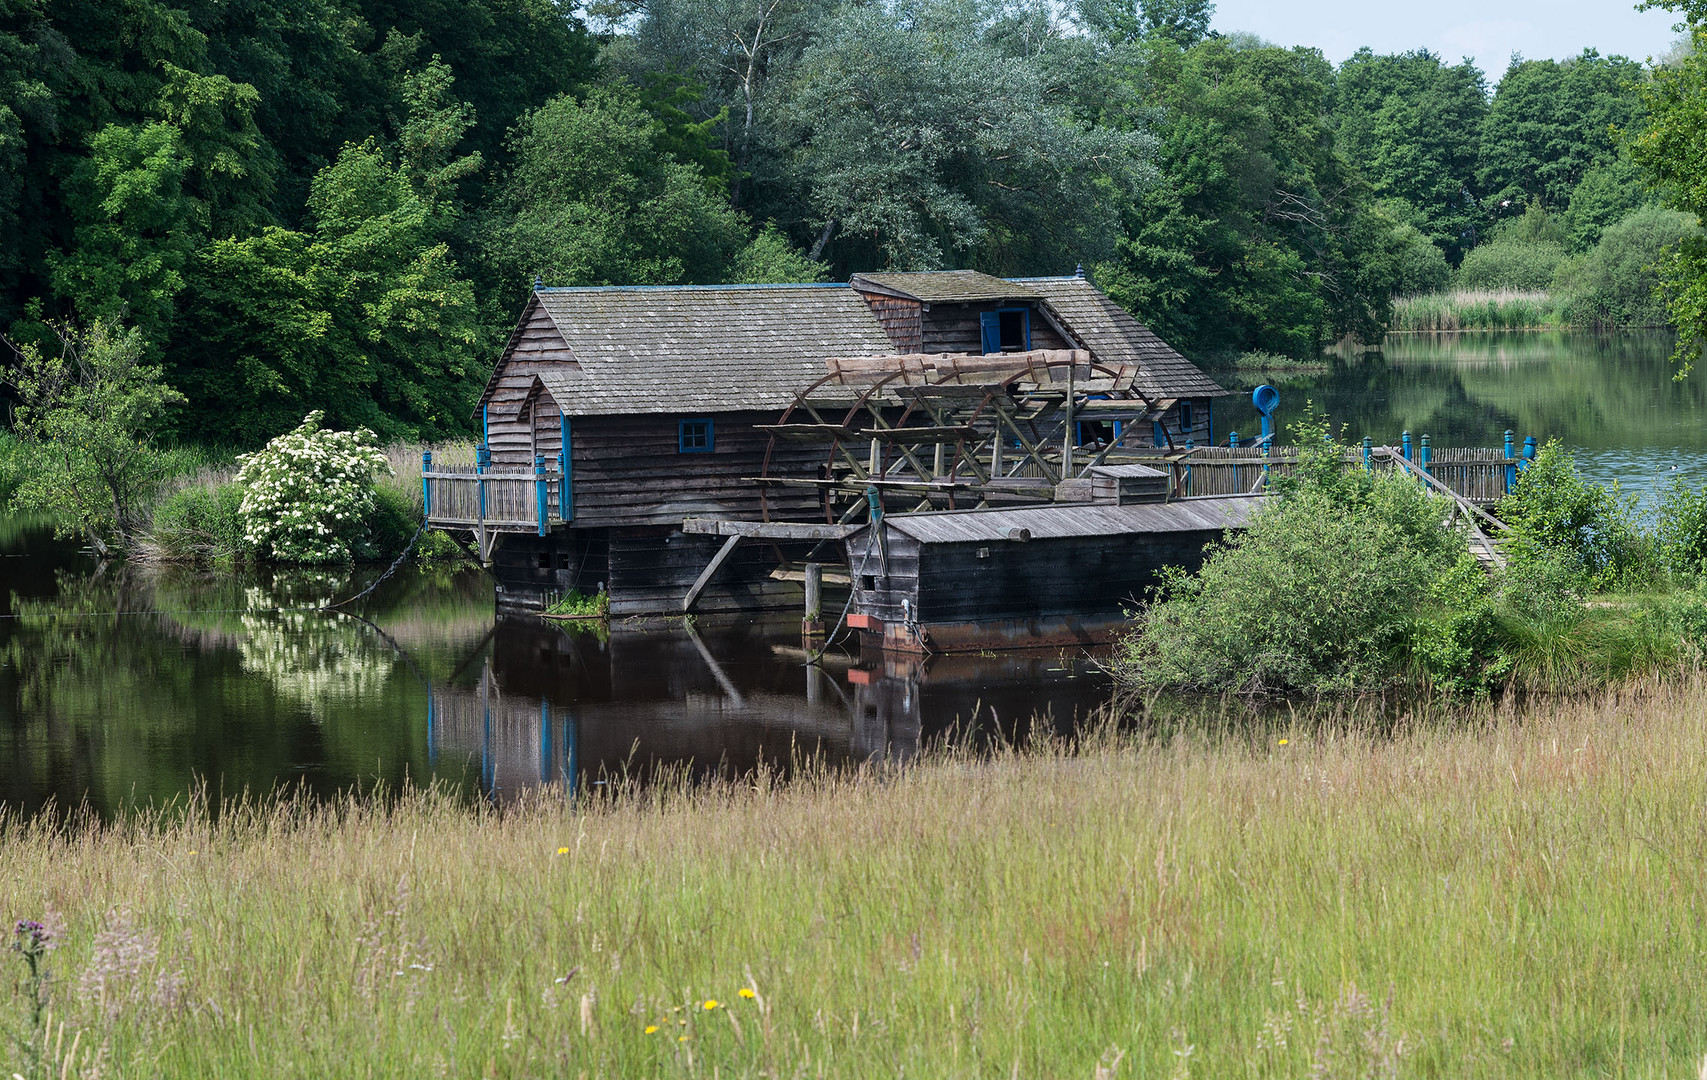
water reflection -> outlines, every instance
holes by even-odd
[[[742,774],[762,765],[787,774],[795,762],[811,758],[833,768],[877,760],[905,760],[934,738],[967,731],[979,738],[1024,739],[1036,714],[1063,732],[1108,699],[1108,681],[1084,655],[958,657],[861,663],[833,653],[823,667],[808,666],[787,622],[746,621],[698,628],[615,629],[608,638],[567,632],[535,620],[505,618],[497,623],[476,664],[432,692],[429,752],[435,760],[460,759],[479,774],[483,788],[500,799],[537,785],[568,788],[624,775],[650,776],[663,768],[696,777]]]
[[[437,779],[469,794],[504,798],[541,783],[567,790],[615,775],[676,768],[694,776],[742,774],[762,765],[783,770],[807,755],[833,768],[871,760],[905,760],[931,739],[960,728],[984,737],[1024,738],[1034,712],[1063,729],[1105,700],[1109,685],[1082,656],[1008,656],[875,663],[836,653],[822,669],[805,665],[796,619],[649,629],[617,625],[608,635],[575,634],[534,619],[495,619],[492,586],[478,570],[411,566],[381,585],[356,617],[318,610],[365,587],[374,572],[197,572],[92,563],[36,526],[14,528],[0,564],[0,736],[0,800],[26,812],[87,802],[99,812],[178,799],[204,781],[215,797],[299,784],[320,795],[373,785]]]

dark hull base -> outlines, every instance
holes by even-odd
[[[521,534],[505,536],[493,553],[491,570],[497,581],[497,607],[501,613],[538,613],[571,589],[590,595],[609,592],[611,620],[626,618],[679,617],[685,614],[683,603],[690,589],[724,543],[724,537],[685,534],[668,526],[609,530],[559,529],[544,537]],[[784,564],[804,560],[816,546],[809,542],[747,541],[723,563],[697,597],[691,613],[697,617],[775,611],[804,612],[804,588],[799,581],[779,580],[771,574]],[[841,557],[840,545],[817,552],[820,561]]]
[[[912,627],[887,622],[879,628],[859,631],[860,650],[899,654],[923,655],[1018,650],[1022,649],[1090,647],[1108,643],[1130,624],[1122,614],[1112,613],[1105,615],[1049,616],[1021,619],[999,619],[975,622],[926,623]]]

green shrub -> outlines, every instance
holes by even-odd
[[[154,508],[149,540],[156,557],[178,560],[230,560],[242,557],[249,549],[240,515],[243,491],[235,482],[190,485],[169,495]]]
[[[1143,611],[1134,633],[1124,640],[1115,661],[1117,676],[1128,685],[1211,689],[1336,691],[1378,686],[1396,675],[1419,602],[1463,550],[1463,537],[1443,527],[1440,504],[1413,480],[1393,472],[1374,475],[1341,464],[1342,447],[1326,439],[1326,425],[1313,416],[1292,429],[1302,459],[1292,476],[1277,478],[1275,500],[1260,511],[1247,529],[1210,553],[1198,573],[1165,573],[1163,597]]]
[[[1515,487],[1499,504],[1500,517],[1510,526],[1514,537],[1511,547],[1514,568],[1521,573],[1579,574],[1587,591],[1639,588],[1652,580],[1655,565],[1653,545],[1638,527],[1634,497],[1623,496],[1616,484],[1609,488],[1585,480],[1576,470],[1572,454],[1556,439],[1548,441],[1533,462],[1520,472]]]
[[[1410,633],[1409,648],[1415,666],[1437,687],[1465,693],[1484,693],[1497,688],[1510,678],[1512,663],[1501,647],[1502,632],[1495,587],[1479,561],[1466,552],[1430,586],[1428,609],[1418,618]]]
[[[374,478],[391,468],[371,431],[340,432],[321,429],[324,414],[315,410],[295,430],[272,440],[261,450],[241,458],[236,481],[244,489],[240,510],[245,540],[263,558],[292,563],[342,562],[371,550],[370,520],[376,508]]]
[[[1677,575],[1698,575],[1707,570],[1707,486],[1699,487],[1688,483],[1680,478],[1674,478],[1661,488],[1656,533],[1657,557],[1662,568]]]
[[[365,516],[360,538],[352,547],[353,557],[363,560],[394,558],[405,550],[421,524],[422,512],[419,498],[410,499],[407,494],[388,484],[379,484],[374,490],[370,509]]]
[[[0,432],[0,510],[9,507],[13,497],[22,485],[31,467],[32,449],[10,432]]]
[[[1583,257],[1560,264],[1553,287],[1574,326],[1665,326],[1670,322],[1663,298],[1658,294],[1659,276],[1656,264],[1680,240],[1699,231],[1691,216],[1654,205],[1637,210],[1604,230],[1597,245]]]
[[[1550,287],[1559,266],[1567,254],[1562,244],[1545,240],[1497,239],[1475,247],[1465,256],[1457,271],[1454,284],[1460,289],[1503,289],[1523,291],[1545,290]]]

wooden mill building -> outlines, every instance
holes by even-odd
[[[613,614],[713,612],[798,603],[799,587],[774,571],[796,559],[828,557],[858,522],[864,491],[880,492],[890,511],[966,509],[1022,501],[1050,502],[1081,469],[1114,449],[1210,443],[1215,437],[1214,400],[1228,393],[1081,277],[1004,279],[970,271],[864,274],[834,285],[535,288],[480,398],[478,419],[490,458],[478,471],[427,469],[429,520],[438,527],[472,533],[497,571],[505,602],[525,606],[555,591],[608,589]],[[737,551],[735,523],[763,523]]]

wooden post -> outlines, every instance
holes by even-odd
[[[485,524],[486,510],[486,491],[484,473],[490,463],[491,455],[487,445],[483,444],[476,448],[477,530],[477,545],[482,565],[486,564],[488,554],[487,533]]]
[[[870,476],[875,479],[882,479],[882,458],[881,443],[878,438],[873,438],[870,444],[868,468]]]
[[[560,506],[560,517],[565,523],[572,522],[574,515],[572,484],[572,444],[570,419],[565,415],[561,415],[561,436],[559,462],[560,472],[559,502]]]
[[[807,562],[804,567],[805,611],[802,626],[803,639],[809,652],[813,648],[815,643],[824,637],[821,600],[822,580],[822,564],[815,562]]]
[[[1070,358],[1068,366],[1065,408],[1065,426],[1063,438],[1063,459],[1061,475],[1062,480],[1071,478],[1073,469],[1073,451],[1075,440],[1075,383],[1076,363]]]
[[[1431,471],[1432,452],[1430,436],[1425,433],[1421,438],[1420,450],[1419,454],[1420,458],[1419,464],[1423,472],[1427,473]]]
[[[1514,438],[1514,432],[1508,428],[1504,433],[1504,455],[1506,460],[1505,473],[1505,492],[1509,494],[1516,481],[1516,468]]]
[[[1413,450],[1412,437],[1410,430],[1405,430],[1402,434],[1402,453],[1406,461],[1414,463],[1415,459]]]
[[[431,472],[432,460],[432,455],[430,451],[423,451],[422,456],[422,469],[423,477],[422,481],[423,493],[424,518],[430,521],[432,514],[432,502],[431,481],[427,474]]]
[[[1363,459],[1366,472],[1373,472],[1372,458],[1373,456],[1373,441],[1372,437],[1366,436],[1363,440]]]
[[[544,457],[536,455],[535,464],[538,536],[547,536],[549,531],[548,516],[548,485]]]
[[[945,445],[939,441],[935,447],[933,465],[933,478],[938,478],[942,477],[945,471],[944,465]]]

